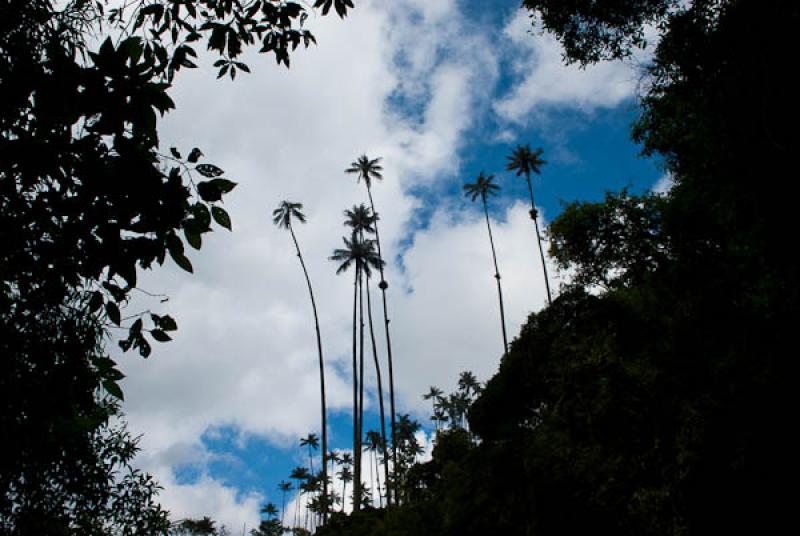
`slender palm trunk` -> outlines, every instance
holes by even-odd
[[[364,379],[364,330],[365,324],[364,320],[363,293],[364,270],[363,266],[359,273],[359,347],[360,351],[359,356],[359,389],[358,434],[358,441],[354,456],[355,461],[354,484],[355,510],[360,510],[361,506],[362,482],[361,477],[363,425]]]
[[[296,498],[295,509],[294,522],[294,526],[297,527],[298,525],[299,511],[299,507],[301,499],[301,493],[299,490]],[[298,484],[299,486],[299,482],[298,480]]]
[[[385,326],[385,334],[387,346],[387,356],[389,376],[389,387],[391,419],[392,458],[393,468],[397,465],[396,416],[393,371],[393,360],[389,325],[388,310],[386,292],[388,285],[385,280],[384,275],[382,254],[377,221],[375,223],[377,251],[380,262],[379,274],[380,272],[380,282],[379,286],[382,293],[383,314]],[[386,489],[387,506],[392,505],[392,492],[390,491],[389,480],[386,480]],[[369,183],[366,184],[372,212],[376,213]]]
[[[354,284],[353,321],[353,351],[352,360],[353,382],[353,444],[354,458],[356,455],[356,449],[359,443],[358,400],[358,381],[357,326],[357,311],[358,289],[358,284],[360,267],[356,264]],[[355,499],[353,503],[355,510]]]
[[[289,229],[296,248],[298,257],[306,279],[312,306],[314,316],[318,350],[320,377],[321,405],[322,446],[323,484],[322,492],[325,499],[325,505],[323,505],[323,519],[327,521],[327,467],[326,462],[327,450],[327,420],[324,363],[320,328],[315,300],[309,275],[300,250],[299,245],[290,223]]]
[[[508,350],[508,346],[503,302],[501,285],[500,281],[501,277],[499,273],[496,256],[495,248],[492,235],[488,213],[488,209],[485,197],[483,197],[483,202],[487,227],[489,234],[490,242],[495,270],[495,277],[497,284],[499,299],[502,332],[504,348],[503,353],[504,355]]]
[[[529,173],[526,173],[526,179],[529,190],[531,202],[531,217],[534,222],[537,240],[545,282],[548,302],[548,306],[552,304],[552,300],[546,264],[542,246],[542,241],[538,224],[538,218],[535,216],[537,212],[535,207],[533,191]]]
[[[380,474],[380,470],[378,462],[378,454],[376,449],[373,454],[375,468],[375,472],[376,488],[378,492],[379,504],[379,508],[383,508],[383,502],[381,490]]]
[[[283,526],[285,522],[285,501],[286,491],[282,491],[282,498],[281,519],[281,525]]]
[[[381,436],[384,461],[384,482],[388,483],[389,472],[388,465],[388,457],[385,421],[384,398],[383,394],[381,370],[377,353],[377,349],[374,330],[369,285],[369,278],[367,284],[367,307],[369,327],[374,361],[376,372],[376,377],[378,392],[381,429]],[[388,503],[388,488],[387,490],[387,505]],[[379,489],[379,499],[381,494]]]

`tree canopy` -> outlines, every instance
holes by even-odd
[[[409,502],[394,511],[370,513],[326,527],[319,534],[660,534],[761,533],[777,531],[791,511],[783,484],[791,456],[785,438],[792,415],[791,357],[800,307],[799,264],[790,246],[796,187],[789,148],[795,144],[798,115],[789,70],[798,49],[791,39],[800,14],[797,3],[769,0],[672,2],[653,0],[578,2],[527,0],[523,3],[561,40],[567,60],[582,63],[629,55],[641,43],[648,24],[662,34],[647,75],[634,137],[643,143],[645,154],[661,156],[676,185],[666,194],[609,193],[602,202],[569,204],[550,226],[551,256],[573,278],[548,308],[532,314],[469,412],[470,431],[481,439],[472,443],[464,430],[440,431],[432,461],[413,467],[407,480]]]
[[[172,81],[182,69],[194,68],[199,44],[216,56],[217,77],[250,71],[239,56],[251,45],[288,67],[291,50],[314,43],[314,36],[303,27],[307,10],[297,2],[213,0],[154,0],[119,3],[83,0],[5,0],[0,3],[0,356],[0,425],[6,433],[5,455],[0,463],[0,527],[4,534],[107,533],[157,533],[165,516],[153,501],[156,487],[148,477],[132,471],[118,485],[113,474],[101,469],[105,463],[126,468],[136,441],[106,426],[123,394],[118,383],[123,376],[104,348],[110,330],[128,334],[118,344],[148,358],[154,342],[167,342],[178,324],[171,317],[153,312],[124,317],[124,309],[137,287],[137,271],[163,264],[168,257],[185,271],[193,271],[187,249],[201,249],[203,236],[217,226],[230,230],[233,223],[220,201],[237,186],[219,167],[206,161],[200,148],[165,149],[159,145],[158,119],[175,107],[169,94]],[[315,5],[345,16],[352,2],[318,0]]]

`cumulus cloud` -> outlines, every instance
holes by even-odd
[[[366,200],[365,190],[343,171],[359,154],[384,155],[385,180],[374,188],[384,246],[391,260],[408,233],[409,221],[418,201],[407,193],[409,187],[455,169],[464,134],[475,119],[476,104],[488,98],[489,90],[475,80],[491,82],[497,73],[496,57],[480,35],[469,36],[455,2],[406,1],[389,3],[363,1],[344,23],[332,17],[310,19],[320,47],[295,53],[290,72],[248,56],[253,75],[217,82],[209,69],[182,72],[172,92],[178,109],[167,117],[160,132],[163,150],[174,144],[186,152],[196,144],[240,186],[225,200],[235,232],[218,231],[204,239],[202,252],[190,255],[196,272],[191,277],[173,265],[140,275],[140,287],[171,296],[167,303],[141,295],[126,314],[148,309],[173,315],[181,327],[170,344],[158,345],[150,360],[118,356],[125,374],[126,411],[132,431],[144,433],[140,466],[154,473],[165,487],[162,499],[175,518],[209,515],[233,527],[257,522],[260,494],[244,492],[214,478],[207,467],[214,454],[203,445],[203,434],[213,427],[229,426],[244,437],[256,436],[287,447],[297,437],[319,428],[318,366],[312,316],[304,280],[288,234],[270,225],[269,213],[283,199],[303,202],[309,223],[296,229],[315,289],[326,356],[327,401],[330,412],[347,412],[349,396],[350,275],[336,276],[327,256],[341,244],[343,209]],[[390,305],[398,310],[393,321],[398,348],[397,382],[401,404],[412,404],[420,392],[414,369],[436,346],[420,352],[413,340],[427,315],[415,316],[414,307],[432,307],[421,292],[435,283],[416,275],[421,262],[440,262],[431,232],[417,236],[426,251],[412,249],[411,277],[392,261],[386,271],[391,282]],[[433,377],[444,379],[458,372],[446,370],[456,361],[455,354],[434,366]],[[176,478],[177,467],[193,465],[200,476],[190,483]],[[479,345],[461,359],[469,366],[483,349]],[[424,340],[433,339],[435,325],[425,326]],[[444,323],[455,328],[455,317]],[[447,225],[436,225],[446,235]]]
[[[544,110],[555,108],[574,108],[586,112],[599,108],[615,107],[625,100],[634,96],[641,77],[640,63],[647,58],[646,54],[632,62],[603,62],[582,68],[575,64],[565,65],[562,58],[562,48],[554,37],[539,30],[532,23],[527,10],[520,9],[511,17],[504,30],[505,36],[510,42],[512,68],[516,74],[516,81],[506,95],[495,104],[495,111],[503,119],[513,123],[524,124],[541,117]]]
[[[658,194],[667,194],[673,187],[675,183],[673,175],[668,172],[662,175],[651,188],[651,192]]]

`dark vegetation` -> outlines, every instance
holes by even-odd
[[[789,519],[788,468],[792,463],[787,435],[792,421],[792,365],[798,321],[798,262],[792,247],[797,193],[792,150],[797,140],[798,109],[790,73],[798,48],[791,35],[800,18],[797,3],[781,1],[694,1],[684,8],[671,1],[579,2],[531,0],[524,2],[563,43],[567,61],[586,62],[627,55],[641,39],[642,23],[657,23],[663,35],[647,77],[640,117],[632,132],[648,154],[663,156],[676,185],[666,196],[611,194],[601,203],[571,203],[549,227],[552,257],[576,275],[545,310],[531,316],[503,359],[499,370],[468,410],[469,430],[451,425],[438,433],[433,459],[408,471],[401,505],[388,510],[366,510],[349,517],[336,516],[317,534],[455,534],[770,534]]]
[[[137,443],[119,424],[120,371],[104,350],[104,341],[113,329],[125,335],[119,346],[148,358],[153,341],[166,342],[177,327],[175,319],[149,311],[123,317],[121,312],[137,289],[137,271],[164,263],[167,257],[189,273],[193,270],[185,248],[200,249],[203,235],[216,226],[231,229],[231,219],[219,202],[236,186],[219,167],[204,161],[201,149],[161,151],[158,144],[157,119],[174,106],[168,90],[181,69],[193,68],[197,45],[217,54],[218,77],[250,71],[239,55],[251,45],[288,67],[292,50],[315,40],[302,26],[307,11],[299,3],[268,0],[138,0],[114,3],[103,0],[0,0],[0,427],[5,434],[0,465],[0,534],[161,534],[170,526],[167,515],[156,502],[157,484],[130,466]],[[352,5],[349,0],[318,0],[324,14],[332,8],[342,17]],[[112,35],[96,47],[90,43],[105,33]]]
[[[313,468],[314,433],[303,440],[311,462],[280,484],[281,506],[265,504],[259,535],[314,531],[321,535],[416,534],[770,534],[788,520],[793,358],[798,320],[798,263],[792,247],[797,191],[792,157],[799,115],[791,72],[797,56],[792,32],[800,21],[799,5],[789,0],[657,0],[599,1],[527,0],[522,4],[562,41],[566,60],[584,64],[626,56],[643,42],[645,24],[657,26],[662,38],[644,81],[640,116],[632,131],[647,155],[662,157],[675,185],[666,195],[611,193],[600,203],[571,203],[548,227],[552,259],[574,275],[546,309],[531,315],[518,337],[506,346],[498,373],[483,386],[465,372],[455,393],[429,392],[437,434],[432,461],[417,464],[416,423],[395,411],[391,347],[387,346],[391,429],[363,430],[365,325],[374,334],[368,282],[378,272],[388,341],[387,291],[370,182],[380,178],[379,159],[360,158],[347,170],[365,181],[371,205],[355,206],[347,216],[351,233],[333,256],[342,271],[354,267],[353,336],[354,453],[326,452],[324,386],[321,376],[323,467]],[[104,3],[75,0],[56,8],[48,0],[2,0],[0,7],[0,396],[6,455],[0,458],[0,534],[157,534],[169,530],[169,519],[155,499],[157,484],[129,466],[137,444],[118,423],[121,374],[102,348],[108,329],[124,329],[123,349],[149,356],[152,341],[165,342],[178,325],[172,318],[148,312],[122,318],[121,310],[136,290],[136,271],[171,260],[191,272],[184,244],[198,250],[213,221],[230,230],[231,220],[218,203],[235,185],[198,150],[158,152],[157,115],[172,108],[168,85],[181,68],[191,68],[195,42],[219,54],[219,77],[250,70],[237,59],[244,46],[256,44],[288,66],[290,49],[314,40],[301,26],[305,10],[295,3],[163,0],[133,3],[128,12],[103,11]],[[545,161],[526,145],[516,147],[508,168],[529,180]],[[120,28],[123,36],[90,53],[86,40],[101,19]],[[360,476],[363,432],[376,469],[377,509]],[[213,519],[177,522],[174,533],[217,534]],[[276,211],[276,223],[287,228],[303,219],[300,204],[287,202]],[[299,488],[308,500],[305,512],[286,512],[286,493]],[[317,0],[322,12],[348,13],[349,0]],[[531,188],[531,211],[539,248],[542,240]],[[355,512],[343,513],[350,482]],[[334,472],[344,484],[340,493],[327,484]],[[486,201],[477,185],[467,192]]]

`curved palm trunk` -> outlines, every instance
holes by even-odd
[[[369,278],[367,281],[367,305],[369,328],[376,373],[376,377],[379,400],[379,406],[381,426],[381,437],[383,444],[382,446],[384,459],[384,482],[388,483],[389,472],[388,465],[388,456],[385,423],[385,415],[381,371],[377,353],[377,350],[373,325],[369,284]],[[381,494],[379,489],[379,499]]]
[[[537,240],[545,282],[548,302],[548,306],[552,304],[552,300],[551,293],[545,260],[542,245],[542,241],[538,224],[538,219],[535,215],[537,212],[535,207],[533,191],[529,173],[526,174],[526,179],[529,190],[531,202],[531,211],[530,215],[534,222]]]
[[[358,289],[358,284],[360,268],[357,263],[355,271],[354,288],[353,317],[353,352],[352,359],[353,381],[353,442],[354,458],[356,455],[356,449],[359,444],[359,432],[358,428],[359,424],[358,415],[358,381],[357,326],[357,311]],[[352,504],[355,510],[355,499]]]
[[[394,391],[393,368],[393,360],[389,324],[386,290],[388,287],[384,277],[382,254],[377,221],[373,224],[375,225],[377,251],[380,262],[379,274],[380,272],[380,285],[382,296],[383,314],[385,326],[385,334],[387,346],[387,355],[389,378],[390,407],[391,415],[392,460],[394,468],[397,466],[396,415]],[[390,506],[392,501],[392,494],[390,491],[389,481],[387,478],[386,485],[386,489],[387,506]],[[366,184],[372,212],[376,213],[369,183],[364,182]]]
[[[305,276],[308,288],[314,316],[318,350],[320,377],[321,405],[322,446],[323,486],[322,491],[325,498],[323,508],[323,520],[327,521],[327,466],[326,462],[327,450],[327,436],[326,399],[325,384],[324,363],[320,328],[315,300],[309,275],[300,250],[298,242],[294,233],[293,228],[289,224],[289,229],[296,248],[298,257]]]
[[[503,353],[504,355],[508,350],[508,346],[502,294],[500,279],[501,279],[497,263],[495,248],[492,235],[488,213],[488,210],[485,197],[483,197],[483,202],[487,227],[489,234],[491,248],[495,270],[495,277],[497,284],[499,299],[502,332],[504,348]]]

